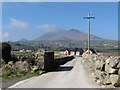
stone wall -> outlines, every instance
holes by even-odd
[[[54,70],[58,68],[59,66],[64,64],[73,59],[75,58],[72,56],[63,57],[63,58],[54,59],[54,52],[48,52],[50,51],[46,52],[45,51],[44,58],[44,69],[46,72]]]
[[[61,65],[62,65],[71,60],[75,57],[71,56],[68,57],[68,56],[61,58],[59,58],[55,59],[54,56],[54,52],[44,51],[39,51],[35,52],[31,53],[33,54],[27,55],[15,55],[15,57],[19,60],[15,62],[11,61],[7,63],[9,64],[5,64],[4,60],[1,61],[2,66],[1,64],[0,68],[1,66],[0,71],[0,73],[12,75],[12,73],[10,73],[15,71],[19,73],[18,71],[25,73],[31,73],[38,70],[42,71],[40,70],[45,70],[47,72],[53,70],[57,68]]]
[[[90,54],[84,53],[82,56],[82,62],[90,72],[93,77],[94,77],[96,82],[99,84],[106,86],[120,87],[120,57],[118,56],[106,56],[94,54]]]
[[[1,63],[0,68],[0,75],[5,75],[9,76],[20,75],[26,73],[30,73],[34,72],[38,70],[40,70],[41,73],[41,71],[44,67],[43,68],[44,64],[44,52],[42,51],[37,51],[39,52],[34,52],[31,54],[25,55],[27,54],[23,55],[25,54],[19,55],[21,54],[15,55],[14,56],[18,61],[15,62],[11,61],[7,63],[9,64],[5,64],[4,60],[1,60],[0,65]]]

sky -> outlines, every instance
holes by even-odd
[[[3,41],[14,41],[19,40],[23,38],[28,39],[26,40],[31,40],[35,39],[48,32],[54,32],[58,30],[65,30],[76,29],[81,31],[87,33],[88,29],[88,21],[84,19],[83,18],[83,17],[88,16],[88,12],[91,12],[91,16],[94,16],[95,18],[96,19],[91,19],[91,34],[95,35],[99,37],[107,39],[116,40],[118,39],[118,2],[2,2],[2,6],[1,4],[0,7],[2,7],[2,34],[0,34],[0,39],[1,37]]]

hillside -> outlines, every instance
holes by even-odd
[[[76,41],[87,40],[88,35],[86,35],[88,34],[75,29],[72,29],[68,31],[65,30],[60,32],[50,32],[45,34],[41,36],[34,40],[40,41],[38,40],[53,40],[51,41],[58,40],[70,40],[74,41],[72,40]],[[91,35],[91,40],[100,40],[103,39],[96,36],[92,35]]]

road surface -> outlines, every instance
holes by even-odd
[[[81,63],[81,59],[80,57],[76,57],[76,58],[69,62],[64,65],[61,66],[58,70],[47,73],[39,76],[24,80],[17,83],[10,87],[8,88],[99,88],[101,87],[97,85],[89,75],[86,71],[84,67]]]

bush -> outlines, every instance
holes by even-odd
[[[33,66],[35,62],[35,58],[33,56],[29,56],[26,60],[29,64]]]
[[[11,45],[8,43],[4,42],[3,44],[2,42],[2,58],[7,64],[10,60],[11,62]],[[0,49],[0,51],[1,51],[1,50]]]
[[[11,59],[14,63],[15,62],[19,61],[16,55],[15,54],[11,54]]]

